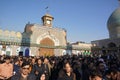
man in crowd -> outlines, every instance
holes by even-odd
[[[89,80],[103,80],[102,75],[99,71],[95,70],[94,69],[91,73],[90,71]]]
[[[0,80],[10,80],[10,79],[13,74],[13,66],[10,62],[10,56],[6,56],[5,58],[5,62],[1,64],[0,65]]]
[[[17,74],[12,77],[11,80],[36,80],[36,79],[35,75],[31,74],[29,74],[30,72],[30,68],[29,70],[30,66],[29,62],[23,62],[23,65],[22,63],[20,74]]]

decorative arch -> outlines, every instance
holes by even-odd
[[[46,39],[44,38],[49,38],[50,39],[54,42],[55,46],[59,46],[59,40],[52,34],[49,33],[51,32],[46,32],[48,33],[45,33],[39,36],[37,39],[36,43],[39,44],[40,44],[41,40]]]
[[[4,34],[5,37],[8,37],[10,35],[10,31],[6,30],[5,30],[3,34]]]
[[[50,31],[47,32],[41,35],[39,35],[36,41],[37,44],[41,44],[41,45],[47,42],[44,42],[47,40],[48,41],[51,43],[53,43],[48,45],[49,46],[59,46],[60,44],[59,40],[57,39],[55,35],[51,34]],[[38,49],[39,55],[43,56],[50,56],[55,55],[54,52],[55,49],[49,48],[40,48]],[[47,43],[47,44],[48,44],[49,43]],[[46,46],[47,46],[47,45],[46,44]],[[42,54],[43,55],[41,55],[41,54]]]
[[[108,45],[108,48],[111,48],[116,47],[116,44],[112,42],[111,41]]]

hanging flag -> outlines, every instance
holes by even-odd
[[[44,9],[48,9],[48,5],[47,7]]]
[[[48,6],[44,9],[46,9],[46,13],[49,13],[49,7]]]

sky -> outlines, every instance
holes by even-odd
[[[118,0],[0,0],[0,29],[4,30],[15,31],[23,32],[24,30],[25,25],[29,22],[31,23],[42,24],[41,17],[46,14],[46,9],[45,9],[48,5],[49,9],[49,14],[50,14],[54,17],[53,26],[54,27],[58,27],[63,28],[67,30],[67,41],[70,42],[85,41],[83,42],[89,43],[92,41],[102,39],[109,38],[109,33],[107,29],[107,21],[109,17],[114,10],[119,7],[119,3]]]

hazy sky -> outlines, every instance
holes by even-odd
[[[13,31],[11,30],[23,32],[24,30],[25,24],[29,22],[32,23],[42,24],[41,18],[46,12],[45,8],[48,6],[49,6],[50,13],[54,18],[53,26],[56,27],[65,28],[67,31],[67,39],[69,42],[84,41],[89,43],[91,41],[101,39],[108,38],[109,36],[106,23],[107,23],[107,21],[112,12],[119,6],[118,0],[0,0],[0,29]]]

